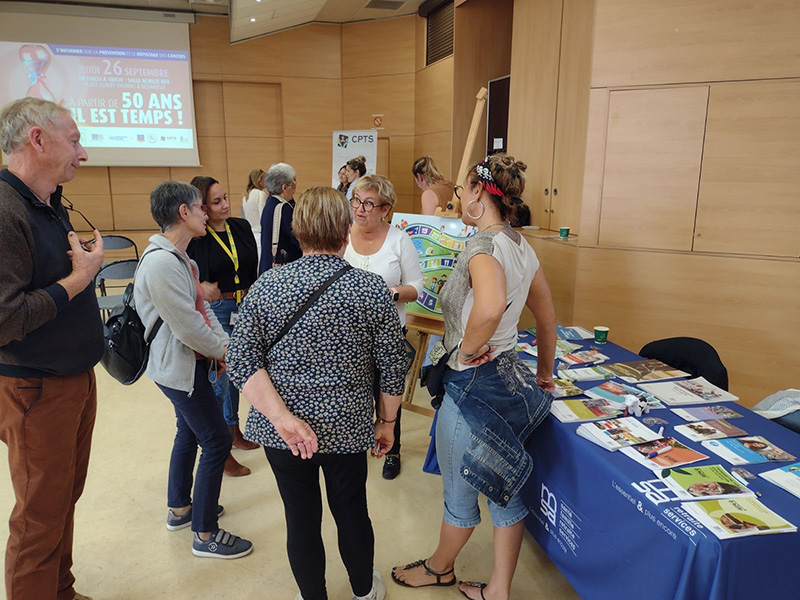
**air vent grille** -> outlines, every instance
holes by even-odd
[[[453,54],[454,26],[454,2],[448,2],[428,15],[427,20],[426,53],[426,65],[429,65],[441,59]]]
[[[405,0],[372,0],[364,7],[370,9],[397,10],[401,8],[405,4]]]

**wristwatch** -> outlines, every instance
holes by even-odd
[[[392,299],[395,303],[399,301],[399,292],[398,290],[394,288],[390,288],[390,292],[392,292]]]

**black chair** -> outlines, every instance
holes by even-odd
[[[132,248],[137,261],[139,257],[138,249],[135,243],[130,239],[124,236],[114,234],[112,235],[103,235],[102,237],[105,251],[125,250],[131,248]]]
[[[118,261],[104,265],[95,277],[95,284],[100,290],[100,295],[98,298],[98,304],[102,313],[104,313],[104,321],[107,320],[111,312],[114,308],[122,306],[123,293],[112,295],[108,295],[108,287],[105,281],[112,280],[132,280],[139,261],[132,259]],[[124,286],[119,286],[124,293]]]
[[[646,358],[659,360],[675,368],[688,372],[694,377],[701,376],[711,383],[727,391],[729,387],[728,373],[717,352],[711,345],[701,339],[686,337],[676,337],[649,342],[639,351],[640,355]]]

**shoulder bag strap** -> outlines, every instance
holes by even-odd
[[[283,201],[279,199],[279,201],[274,210],[273,218],[272,241],[272,250],[273,268],[275,265],[279,240],[280,228],[282,216]]]
[[[163,324],[163,320],[159,315],[150,334],[145,341],[148,348]],[[139,260],[136,271],[137,272],[142,263],[143,259],[148,255],[156,251],[161,250],[167,250],[164,248],[156,247],[149,251],[146,251]],[[125,304],[129,303],[126,301],[133,298],[125,299],[124,298]],[[134,275],[134,281],[135,279],[136,272]],[[131,290],[131,298],[132,296],[132,288]]]
[[[349,270],[353,267],[348,264],[333,274],[319,287],[305,303],[284,326],[278,334],[274,341],[269,345],[266,351],[268,353],[285,335],[296,323],[302,316],[319,298],[326,290],[331,285]]]

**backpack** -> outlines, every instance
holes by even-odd
[[[158,318],[149,336],[145,339],[145,327],[135,309],[133,302],[134,283],[129,283],[126,288],[122,298],[123,305],[112,312],[104,327],[104,350],[101,362],[106,371],[115,379],[124,385],[130,385],[134,383],[141,377],[145,370],[148,362],[150,345],[163,323],[162,317]],[[146,255],[162,248],[155,248],[141,257],[140,265]]]

